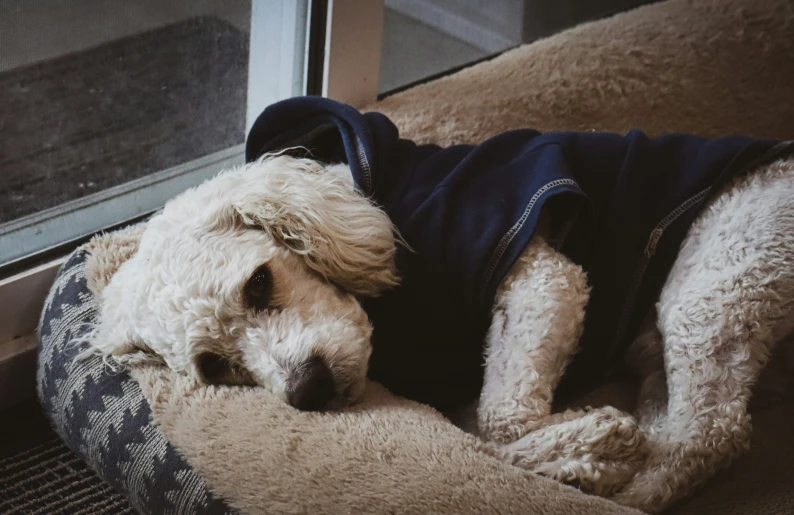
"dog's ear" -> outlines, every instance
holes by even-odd
[[[303,257],[309,267],[348,292],[361,296],[375,296],[398,283],[394,261],[395,237],[393,225],[386,214],[356,190],[348,168],[344,165],[327,166],[311,160],[280,156],[265,159],[249,166],[245,173],[252,174],[244,189],[232,205],[247,226],[255,226],[269,233],[275,240]]]

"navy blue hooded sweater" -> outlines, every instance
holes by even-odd
[[[362,113],[347,105],[319,97],[298,97],[271,105],[258,117],[247,138],[246,157],[249,162],[268,152],[302,145],[312,158],[329,163],[346,162],[360,191],[384,208],[412,250],[399,249],[396,257],[403,284],[378,298],[361,300],[374,327],[369,376],[398,394],[448,410],[476,397],[482,385],[483,348],[496,289],[533,235],[541,211],[551,211],[555,225],[568,228],[558,248],[586,270],[592,291],[579,353],[566,374],[566,385],[589,385],[612,370],[655,300],[689,226],[710,196],[725,180],[792,151],[794,143],[734,137],[715,139],[677,134],[651,138],[636,130],[624,135],[590,132],[541,133],[530,129],[508,131],[477,145],[419,145],[400,137],[394,124],[381,113]]]

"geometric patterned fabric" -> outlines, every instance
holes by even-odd
[[[68,343],[87,332],[97,316],[96,304],[85,280],[84,268],[88,253],[79,248],[69,258],[60,271],[46,301],[39,328],[39,352],[37,377],[39,399],[55,430],[68,446],[106,481],[126,496],[133,507],[141,514],[164,515],[202,514],[212,515],[237,513],[221,499],[211,493],[202,479],[191,468],[165,438],[151,419],[151,412],[136,382],[125,372],[113,372],[96,356],[75,362],[75,356],[88,345]]]

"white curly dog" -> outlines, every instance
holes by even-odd
[[[691,227],[658,300],[656,311],[627,353],[627,363],[643,380],[635,416],[611,408],[552,410],[553,395],[581,334],[590,291],[583,270],[536,235],[500,285],[487,340],[484,380],[477,415],[480,433],[512,463],[644,510],[657,513],[684,496],[748,447],[751,426],[747,408],[752,388],[773,349],[794,326],[794,160],[779,160],[734,180],[712,199]],[[136,254],[121,266],[103,293],[99,323],[91,340],[98,351],[122,364],[155,358],[203,383],[259,384],[298,408],[338,408],[355,401],[365,389],[372,329],[358,298],[376,295],[398,284],[394,261],[397,240],[390,219],[355,189],[348,167],[278,155],[230,170],[172,200],[148,223]]]

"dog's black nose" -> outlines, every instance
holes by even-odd
[[[329,369],[322,359],[315,357],[309,360],[297,370],[291,379],[288,400],[293,407],[303,411],[318,411],[323,409],[334,396],[334,384],[332,375]]]

